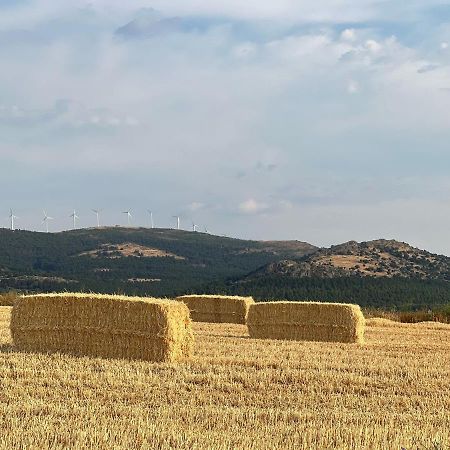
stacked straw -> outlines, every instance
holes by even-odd
[[[65,293],[26,296],[18,299],[12,311],[11,324],[11,331],[14,343],[17,348],[27,351],[61,352],[98,357],[136,359],[163,362],[175,362],[191,356],[193,346],[193,338],[188,308],[181,303],[157,299],[92,294]]]
[[[186,295],[178,297],[176,300],[183,302],[188,306],[192,320],[196,322],[226,323],[245,324],[249,308],[255,301],[250,297],[227,296],[215,295]]]
[[[364,339],[365,319],[358,305],[330,303],[308,302],[268,302],[250,305],[247,322],[250,336],[254,338],[338,342],[363,344]]]

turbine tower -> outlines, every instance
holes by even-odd
[[[153,213],[151,210],[147,210],[150,216],[150,221],[151,229],[153,229],[154,228]]]
[[[45,229],[48,234],[49,232],[49,226],[48,221],[53,219],[52,217],[48,216],[45,210],[43,210],[44,217],[42,221],[42,224],[45,224]]]
[[[177,219],[177,228],[175,229],[180,230],[180,217],[178,216],[174,216],[172,217]]]
[[[197,226],[193,221],[192,223],[192,231],[195,232],[197,231]]]
[[[96,214],[97,222],[97,228],[100,228],[100,217],[99,219],[100,213],[103,210],[96,209],[92,209],[92,211]]]
[[[13,211],[14,210],[10,209],[10,216],[9,214],[10,222],[10,227],[11,231],[13,231],[15,230],[14,221],[16,219],[18,219],[18,217],[14,215]]]
[[[73,228],[75,231],[76,227],[76,220],[79,219],[79,216],[77,215],[75,209],[72,214],[68,217],[71,217],[73,220]]]
[[[132,215],[130,211],[125,211],[122,213],[127,215],[127,223],[129,227],[131,225],[131,221]]]

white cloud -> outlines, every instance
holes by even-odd
[[[249,199],[239,204],[239,211],[245,214],[257,214],[262,212],[268,209],[268,205],[264,203],[260,202],[257,201],[252,198]]]
[[[365,47],[370,51],[374,53],[377,53],[381,51],[382,47],[376,40],[370,39],[365,42]]]
[[[390,1],[386,3],[379,0],[318,0],[314,2],[303,0],[281,0],[276,2],[269,0],[249,0],[245,2],[238,0],[216,0],[208,2],[201,0],[170,0],[153,0],[150,6],[168,16],[185,17],[202,17],[207,18],[216,17],[240,20],[257,20],[290,23],[362,23],[370,21],[405,21],[416,18],[426,8],[432,8],[441,4],[440,0],[418,0],[407,4]],[[9,8],[0,15],[0,27],[4,29],[15,28],[27,28],[37,23],[63,16],[68,17],[78,14],[84,15],[85,22],[95,16],[101,16],[106,22],[119,24],[121,18],[132,19],[140,9],[150,9],[148,0],[129,0],[125,2],[117,0],[69,0],[56,3],[52,0],[31,0],[19,4],[14,8]]]
[[[332,14],[340,9],[335,22],[368,6],[360,17],[378,14],[375,2],[272,2],[248,2],[240,12],[238,2],[188,3],[175,0],[160,7],[172,14],[195,12],[205,16],[208,11],[245,19],[252,23],[214,23],[201,32],[167,33],[155,39],[124,40],[113,37],[114,30],[133,20],[138,2],[93,2],[86,23],[71,15],[75,4],[61,12],[44,1],[42,12],[31,13],[17,22],[20,26],[52,19],[62,14],[64,20],[49,29],[45,42],[27,38],[0,46],[0,88],[1,166],[7,168],[0,189],[8,190],[8,174],[19,168],[24,177],[19,186],[29,195],[11,200],[35,203],[40,179],[33,178],[38,172],[53,180],[56,173],[77,173],[72,202],[84,195],[86,200],[101,204],[128,204],[136,210],[149,200],[162,223],[176,211],[193,213],[213,228],[226,227],[228,235],[247,228],[254,232],[253,215],[264,214],[264,221],[258,221],[261,237],[281,232],[306,240],[299,228],[306,221],[311,238],[320,244],[320,234],[305,217],[315,207],[316,217],[329,220],[329,226],[319,229],[323,236],[344,237],[344,231],[334,230],[333,214],[343,209],[349,217],[373,206],[385,221],[392,211],[379,205],[387,198],[404,200],[405,195],[418,195],[426,182],[422,174],[406,189],[389,182],[390,178],[402,180],[414,173],[436,175],[450,163],[445,143],[449,139],[448,115],[450,96],[441,89],[450,88],[450,72],[446,52],[438,52],[435,45],[445,39],[431,34],[433,50],[405,45],[400,38],[387,37],[382,29],[357,27],[340,32],[341,26],[334,26]],[[67,180],[52,181],[54,196],[67,203]],[[253,20],[273,14],[274,19],[266,22],[268,31]],[[76,30],[90,23],[89,40]],[[308,28],[290,27],[291,21],[307,21]],[[0,23],[14,29],[14,21],[1,16]],[[314,21],[329,17],[330,25],[314,26]],[[134,174],[128,185],[121,183],[125,172]],[[379,228],[381,220],[371,227],[367,222],[367,234]],[[341,217],[343,226],[351,230],[350,221]],[[372,180],[374,175],[388,178]]]
[[[354,80],[350,80],[347,85],[347,92],[350,94],[355,94],[359,92],[360,90],[359,84],[355,81]]]
[[[443,42],[440,44],[440,48],[443,50],[447,50],[449,48],[449,44],[447,42]]]
[[[201,210],[205,208],[205,204],[201,202],[193,201],[195,202],[190,203],[187,208],[189,211],[194,212]]]
[[[345,29],[341,34],[341,39],[345,41],[349,41],[352,42],[356,40],[356,31],[353,29]]]

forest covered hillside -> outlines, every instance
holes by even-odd
[[[450,258],[417,249],[405,243],[389,240],[381,240],[359,243],[352,241],[327,248],[319,248],[302,241],[249,241],[216,236],[204,233],[167,229],[106,227],[97,229],[83,229],[58,233],[0,230],[0,291],[16,290],[20,292],[53,291],[88,291],[171,297],[179,294],[208,292],[252,295],[259,300],[285,299],[294,300],[318,300],[352,302],[365,306],[392,309],[421,309],[450,304]]]
[[[252,295],[262,299],[303,299],[352,302],[363,306],[387,309],[425,309],[450,304],[450,258],[415,248],[406,243],[381,239],[373,241],[359,243],[352,241],[327,248],[323,248],[303,257],[281,260],[270,263],[244,276],[228,281],[221,286],[211,286],[210,291],[219,290],[234,294]]]
[[[71,290],[105,292],[121,292],[129,294],[169,296],[200,288],[206,283],[217,282],[244,275],[266,264],[286,258],[300,258],[318,249],[314,246],[300,241],[264,242],[242,240],[216,236],[204,233],[165,229],[106,227],[70,231],[58,233],[43,233],[0,229],[0,290],[5,291],[13,289],[23,291],[50,291]]]
[[[379,240],[360,243],[353,241],[327,248],[319,249],[314,253],[297,260],[284,260],[271,263],[250,276],[255,277],[275,274],[295,278],[336,278],[356,276],[360,277],[395,278],[450,281],[450,258],[413,247],[406,243],[393,240]]]

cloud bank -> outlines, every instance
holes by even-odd
[[[450,11],[437,2],[414,1],[403,7],[397,2],[334,0],[307,2],[204,2],[144,2],[133,0],[129,2],[0,2],[0,136],[1,188],[5,195],[3,224],[7,226],[7,213],[12,206],[21,218],[18,225],[39,230],[42,207],[55,217],[55,230],[71,225],[68,216],[75,206],[80,212],[80,224],[91,225],[95,221],[90,208],[105,208],[104,220],[112,224],[123,221],[119,211],[133,209],[136,224],[147,223],[146,209],[151,209],[159,226],[170,226],[173,214],[181,214],[185,223],[205,224],[212,232],[251,238],[307,240],[322,246],[350,239],[397,238],[437,251],[450,253],[443,227],[450,219],[446,206],[450,192],[449,164],[450,50]]]

